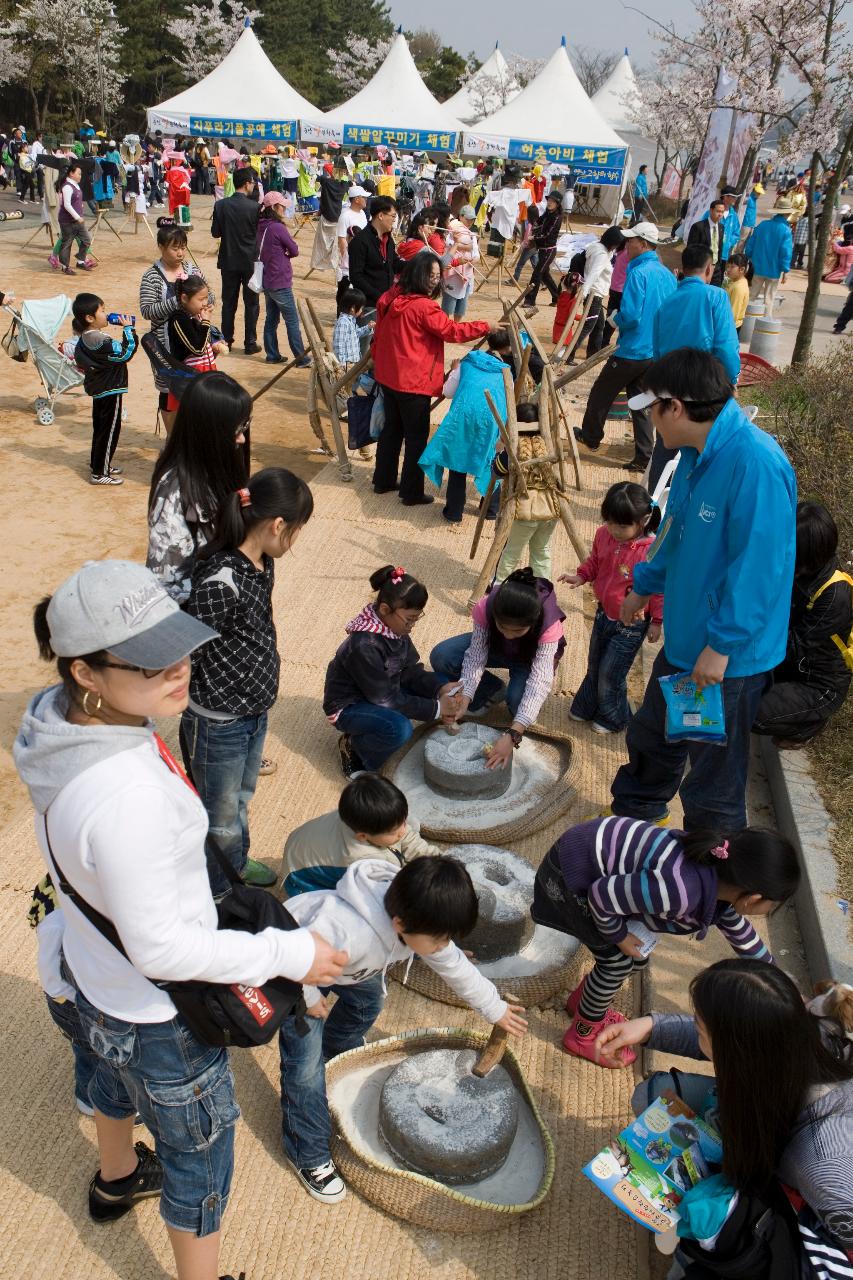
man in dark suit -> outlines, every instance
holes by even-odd
[[[691,245],[697,244],[710,250],[712,257],[713,273],[710,284],[722,287],[725,267],[724,246],[724,230],[723,221],[726,211],[726,204],[721,199],[711,202],[708,216],[693,223],[690,230],[687,243]]]
[[[256,257],[256,237],[260,208],[255,194],[256,182],[255,170],[248,165],[233,172],[234,195],[215,202],[210,235],[220,240],[217,262],[222,278],[222,333],[230,349],[235,337],[235,319],[239,296],[242,290],[245,330],[244,352],[249,356],[262,350],[257,341],[257,326],[259,314],[259,295],[249,288]]]

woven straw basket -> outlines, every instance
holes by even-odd
[[[551,1189],[555,1165],[554,1145],[514,1054],[507,1048],[502,1061],[532,1114],[542,1141],[543,1174],[534,1199],[522,1204],[498,1204],[480,1200],[415,1172],[386,1167],[360,1146],[347,1116],[338,1111],[331,1086],[353,1069],[391,1055],[434,1048],[482,1050],[487,1042],[487,1035],[455,1028],[431,1028],[412,1031],[371,1043],[333,1058],[326,1067],[327,1089],[333,1125],[332,1156],[345,1181],[363,1197],[390,1214],[427,1229],[458,1234],[482,1233],[506,1227],[519,1215],[539,1207]]]
[[[557,993],[574,989],[580,980],[586,951],[579,945],[566,964],[543,970],[535,974],[492,979],[499,990],[511,993],[514,1000],[528,1008],[546,1006]],[[458,1007],[468,1008],[468,1004],[453,991],[434,970],[416,956],[406,977],[407,960],[388,968],[389,977],[433,1000]]]

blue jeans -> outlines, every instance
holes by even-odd
[[[265,290],[266,311],[263,335],[263,343],[266,357],[275,360],[281,359],[277,335],[280,315],[284,320],[290,350],[297,360],[306,356],[295,299],[291,287],[274,290]]]
[[[57,1000],[46,995],[48,1010],[53,1021],[65,1038],[70,1042],[74,1060],[74,1087],[75,1097],[89,1104],[89,1090],[98,1062],[97,1056],[90,1048],[82,1028],[75,1002],[71,999]]]
[[[312,867],[299,869],[288,874],[282,883],[287,899],[303,893],[321,890],[334,889],[346,871],[346,867],[326,865],[320,865]]]
[[[338,998],[326,1020],[307,1017],[308,1035],[299,1035],[294,1017],[284,1020],[279,1035],[283,1145],[287,1155],[297,1168],[315,1168],[330,1160],[329,1144],[331,1129],[326,1092],[324,1065],[333,1057],[363,1044],[365,1035],[381,1012],[384,1002],[382,975],[378,974],[356,985],[337,985],[323,989],[323,993],[333,992]]]
[[[469,293],[460,298],[454,296],[447,292],[443,292],[441,306],[444,313],[452,319],[458,320],[462,320],[466,312],[468,303]]]
[[[159,1209],[168,1226],[204,1237],[219,1230],[228,1199],[233,1169],[234,1126],[240,1114],[234,1095],[234,1083],[226,1051],[200,1043],[179,1016],[165,1022],[132,1024],[102,1012],[77,991],[77,1007],[82,1034],[98,1061],[88,1094],[94,1108],[105,1116],[120,1120],[139,1113],[152,1135],[165,1174]]]
[[[366,770],[378,771],[388,758],[411,738],[413,731],[412,722],[398,711],[364,701],[349,705],[341,712],[335,724],[336,729],[350,737],[353,751]]]
[[[529,244],[523,248],[514,272],[513,277],[517,283],[520,279],[522,270],[527,263],[531,262],[534,268],[538,265],[538,251],[533,245]]]
[[[489,670],[485,671],[469,706],[470,711],[479,711],[496,695],[505,690],[505,701],[510,714],[514,717],[522,700],[530,672],[530,665],[518,662],[507,662],[504,658],[489,651],[486,667],[507,670],[509,674],[508,686]],[[472,634],[468,633],[441,642],[431,651],[430,662],[433,670],[445,672],[449,680],[459,680],[464,660],[472,639]]]
[[[613,813],[653,821],[662,816],[675,793],[679,791],[684,811],[685,830],[709,829],[716,832],[738,831],[746,826],[745,794],[748,768],[751,728],[768,679],[767,673],[724,679],[722,686],[727,742],[724,746],[689,742],[667,742],[665,735],[666,708],[658,678],[678,671],[661,651],[656,658],[641,706],[629,722],[626,737],[629,761],[618,770],[611,787]],[[689,759],[691,767],[686,779],[682,780]]]
[[[618,731],[624,729],[629,719],[629,710],[627,696],[627,675],[634,660],[641,647],[649,624],[646,619],[627,626],[618,621],[611,620],[599,605],[593,623],[589,648],[587,672],[571,706],[571,713],[585,720],[594,721],[611,730]]]
[[[214,896],[221,896],[231,888],[211,848],[217,848],[239,875],[244,871],[249,853],[248,805],[255,791],[267,728],[267,714],[224,722],[201,716],[188,709],[183,713],[180,729],[181,746],[188,771],[208,814],[207,858],[209,878]]]

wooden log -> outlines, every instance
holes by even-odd
[[[585,561],[589,553],[587,548],[577,529],[567,498],[561,493],[556,493],[560,512],[560,517],[573,547],[580,561]]]
[[[487,389],[484,394],[493,416],[498,426],[500,436],[508,455],[510,469],[515,468],[520,495],[524,497],[529,496],[516,452],[517,440],[514,442],[507,428],[501,419],[490,393]]]
[[[509,535],[513,522],[514,503],[507,502],[501,511],[495,525],[493,541],[468,601],[468,608],[472,608],[482,596],[486,586],[494,575],[504,547]]]
[[[488,485],[486,494],[483,498],[481,504],[477,522],[470,552],[469,559],[475,558],[485,521],[488,507],[492,499],[497,482],[496,476],[492,473]]]
[[[604,362],[613,353],[616,344],[614,339],[608,346],[602,348],[597,352],[555,379],[555,389],[559,390],[571,382],[576,380],[589,370]]]
[[[322,452],[331,459],[335,456],[325,437],[319,412],[317,400],[317,377],[316,372],[313,368],[310,375],[307,399],[307,405],[309,424],[320,445]]]
[[[296,365],[296,358],[291,358],[284,366],[255,393],[251,397],[253,404],[270,389],[288,372]]]
[[[325,351],[331,353],[332,349],[325,332],[325,330],[319,318],[312,299],[306,297],[303,301],[307,306],[316,327],[317,333],[319,338],[322,342]]]
[[[311,349],[317,380],[317,384],[329,415],[342,480],[349,482],[353,479],[352,469],[344,441],[333,388],[334,384],[328,375],[323,360],[322,336],[314,329],[314,317],[311,312],[310,305],[305,305],[306,300],[297,300],[297,306],[301,321]]]

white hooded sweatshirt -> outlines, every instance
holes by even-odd
[[[299,924],[317,933],[333,946],[348,951],[349,957],[344,972],[336,981],[343,985],[353,985],[385,972],[390,964],[413,959],[415,954],[397,934],[384,903],[385,894],[398,869],[379,859],[360,859],[349,868],[334,890],[323,890],[301,894],[287,900],[287,907]],[[492,1024],[503,1017],[508,1007],[492,982],[481,974],[455,943],[451,942],[435,954],[422,958],[467,1004]],[[306,986],[303,991],[309,1009],[321,995],[318,989]]]
[[[20,775],[28,787],[36,813],[36,834],[48,869],[57,882],[45,840],[45,816],[54,855],[73,888],[114,924],[130,960],[126,959],[56,887],[65,922],[62,951],[83,995],[102,1012],[128,1022],[153,1023],[171,1020],[176,1012],[170,997],[150,980],[197,980],[258,985],[279,974],[297,981],[313,964],[314,943],[306,929],[287,932],[270,928],[256,935],[217,928],[217,915],[208,880],[204,847],[208,824],[206,812],[194,790],[165,764],[155,743],[153,726],[77,726],[66,721],[67,697],[60,685],[36,694],[25,715],[12,752]]]

